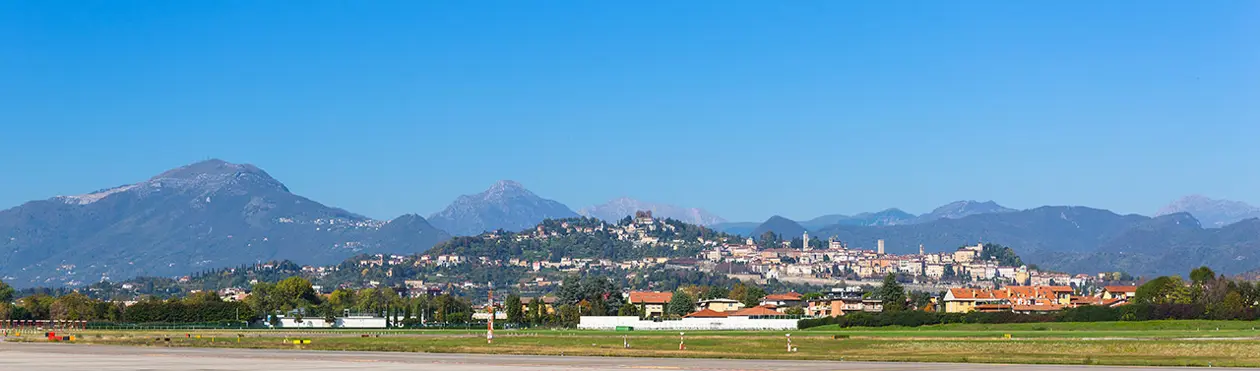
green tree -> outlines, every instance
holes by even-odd
[[[53,300],[49,306],[49,319],[56,320],[97,320],[94,317],[95,308],[93,300],[76,292],[60,296]]]
[[[337,289],[330,294],[327,300],[330,309],[340,314],[345,309],[352,308],[355,306],[354,291],[343,289]]]
[[[638,306],[628,303],[622,305],[618,311],[617,316],[640,316],[640,314]]]
[[[758,241],[762,247],[771,248],[777,247],[781,244],[780,239],[778,235],[772,231],[766,230],[768,231],[763,232]]]
[[[741,282],[736,282],[732,287],[727,294],[727,298],[743,302],[745,297],[747,294],[747,287]]]
[[[1210,281],[1214,280],[1216,277],[1216,273],[1206,266],[1202,266],[1194,269],[1190,273],[1190,278],[1192,283],[1199,286],[1206,285]]]
[[[741,298],[731,298],[740,301],[747,307],[754,307],[760,305],[761,300],[767,295],[765,290],[758,286],[748,286]]]
[[[295,308],[303,306],[303,304],[313,304],[318,303],[319,299],[310,281],[301,277],[289,277],[277,283],[275,286],[276,293],[281,301]]]
[[[1135,296],[1134,301],[1138,303],[1155,304],[1188,304],[1192,302],[1192,293],[1189,287],[1186,286],[1180,277],[1176,276],[1160,276],[1138,287]]]
[[[563,305],[555,309],[559,315],[559,325],[567,327],[575,327],[578,323],[580,319],[580,309],[575,305]]]
[[[886,312],[897,312],[905,309],[906,295],[904,288],[896,279],[895,275],[890,273],[886,275],[881,286],[877,291],[877,295],[883,302],[883,310]]]
[[[982,260],[988,260],[992,259],[997,261],[1000,266],[1012,266],[1017,267],[1025,265],[1012,248],[996,244],[983,244],[979,258]]]
[[[729,290],[717,285],[713,285],[706,288],[703,299],[711,299],[726,298],[729,294]]]
[[[1241,295],[1237,291],[1232,291],[1225,295],[1223,300],[1218,303],[1213,303],[1210,315],[1216,319],[1234,319],[1243,314],[1245,310]]]
[[[520,324],[525,322],[520,296],[513,294],[508,296],[505,302],[506,309],[507,321],[510,323]]]
[[[695,304],[694,300],[686,291],[678,290],[673,295],[671,300],[667,306],[666,312],[671,315],[680,316],[684,316],[691,313],[693,311]]]
[[[544,303],[542,303],[542,297],[537,297],[531,300],[529,311],[529,322],[534,325],[541,325],[545,323],[546,316]]]
[[[44,294],[37,294],[18,299],[17,306],[26,312],[32,319],[41,320],[46,320],[50,319],[50,308],[54,300],[51,296]]]
[[[1,280],[0,281],[0,303],[8,304],[13,301],[15,294],[15,290],[9,285]]]

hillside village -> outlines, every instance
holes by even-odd
[[[358,257],[333,266],[297,266],[290,263],[268,263],[177,278],[177,284],[197,290],[216,290],[228,300],[244,300],[251,285],[291,275],[301,275],[316,283],[316,291],[326,292],[341,288],[392,287],[398,294],[415,297],[443,293],[481,293],[491,288],[488,282],[499,282],[499,289],[542,297],[556,291],[564,277],[589,273],[641,281],[655,272],[686,272],[763,283],[803,280],[814,284],[794,286],[794,290],[822,290],[808,299],[790,292],[766,297],[766,303],[750,306],[712,298],[694,303],[696,311],[709,316],[761,307],[784,314],[788,308],[800,308],[794,315],[831,316],[854,311],[879,312],[881,305],[869,292],[890,274],[913,289],[933,293],[933,302],[948,312],[986,311],[1049,311],[1088,303],[1114,305],[1111,283],[1122,282],[1120,274],[1072,274],[1043,271],[1023,265],[1011,249],[990,243],[964,246],[948,252],[901,255],[885,253],[882,240],[872,249],[852,248],[834,239],[823,242],[808,235],[769,244],[667,219],[654,218],[649,211],[612,223],[590,218],[549,220],[522,232],[494,231],[471,237],[458,238],[419,255],[377,254]],[[640,304],[661,305],[642,298],[667,298],[669,292],[643,296],[630,285],[622,299]],[[140,292],[136,283],[123,283],[120,292]]]

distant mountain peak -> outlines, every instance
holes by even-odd
[[[244,194],[259,189],[277,190],[288,193],[288,188],[283,184],[258,167],[248,164],[236,164],[217,159],[211,159],[167,170],[143,182],[95,191],[90,193],[70,196],[59,196],[55,198],[69,204],[86,205],[99,201],[113,195],[128,192],[135,192],[141,195],[147,195],[167,189],[191,190],[196,193],[208,194],[225,189],[233,189],[233,193]]]
[[[296,195],[256,166],[209,159],[172,169],[140,182],[83,194],[29,202],[9,210],[0,210],[0,235],[6,238],[0,246],[0,276],[28,285],[72,285],[103,279],[124,279],[139,275],[171,275],[277,257],[301,258],[304,263],[329,264],[359,253],[415,253],[449,237],[417,216],[403,217],[389,223],[373,220]],[[73,267],[50,275],[45,267]]]
[[[726,222],[726,220],[703,209],[682,207],[673,205],[647,202],[623,196],[614,199],[600,205],[590,206],[577,211],[579,215],[598,218],[607,221],[615,221],[633,214],[637,211],[651,211],[656,218],[669,218],[692,224],[708,226]]]
[[[1160,216],[1182,212],[1189,213],[1202,223],[1204,227],[1222,227],[1246,219],[1260,217],[1260,208],[1238,201],[1215,199],[1203,195],[1195,194],[1183,197],[1158,210],[1155,215]]]
[[[495,183],[489,189],[490,192],[519,191],[525,190],[524,186],[520,183],[513,180],[500,180]]]
[[[1017,210],[1004,207],[991,200],[989,201],[962,200],[949,203],[936,208],[931,212],[920,216],[910,221],[910,223],[922,223],[940,219],[958,219],[973,215],[1012,212]]]
[[[555,219],[579,216],[566,206],[553,200],[545,199],[524,188],[520,183],[509,180],[501,180],[492,185],[489,189],[477,194],[459,196],[443,210],[428,216],[429,223],[454,235],[468,236],[499,229],[517,231],[535,226],[544,219]]]
[[[772,232],[784,239],[790,239],[801,235],[807,230],[797,222],[778,215],[773,215],[751,232],[751,237],[758,238],[767,231]]]
[[[150,179],[188,179],[206,176],[227,175],[235,175],[241,173],[249,173],[271,178],[269,174],[255,166],[250,164],[237,164],[228,162],[218,159],[210,159],[175,168],[161,173]]]

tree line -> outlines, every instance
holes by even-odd
[[[1011,312],[985,313],[981,312],[959,313],[944,313],[933,311],[895,310],[885,301],[885,311],[880,313],[854,313],[843,316],[800,320],[800,329],[834,324],[843,327],[916,326],[957,323],[1081,322],[1171,320],[1207,319],[1214,320],[1260,320],[1260,286],[1252,282],[1219,276],[1208,267],[1200,267],[1191,271],[1187,282],[1179,276],[1161,276],[1146,282],[1137,288],[1135,296],[1126,304],[1115,306],[1081,306],[1047,314],[1019,314]],[[886,287],[879,290],[886,297],[898,290]]]

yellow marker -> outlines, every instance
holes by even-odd
[[[1009,334],[1004,334],[1004,338],[1009,339],[1013,338],[1012,337],[1012,335],[1008,333]]]

